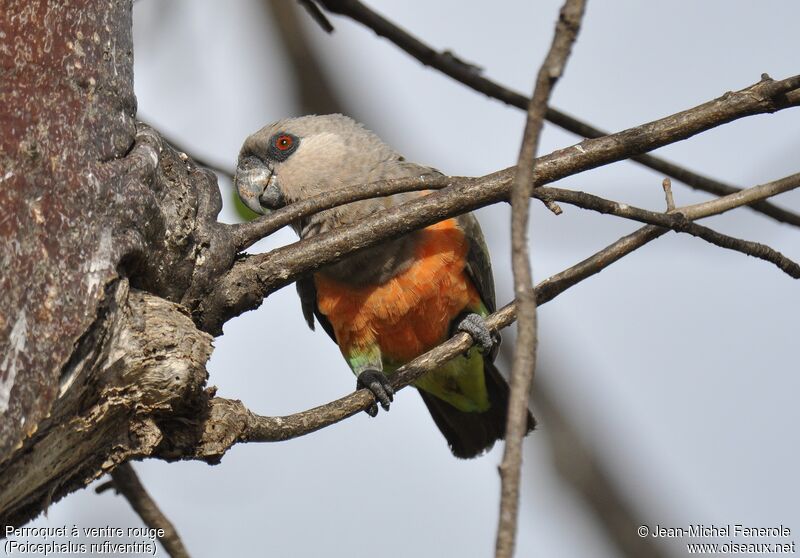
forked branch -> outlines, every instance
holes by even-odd
[[[467,212],[508,198],[514,167],[475,179],[449,179],[444,190],[378,214],[369,220],[344,229],[333,231],[263,254],[242,259],[219,281],[198,312],[203,328],[211,333],[219,333],[222,324],[232,317],[259,305],[265,296],[302,276],[341,259],[349,253],[384,241],[455,215]],[[745,116],[773,112],[800,104],[800,75],[781,80],[766,79],[738,92],[731,92],[699,106],[650,123],[601,138],[586,140],[578,144],[538,158],[532,184],[539,186],[675,142]]]

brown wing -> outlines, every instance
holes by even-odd
[[[457,217],[457,221],[469,242],[466,269],[487,309],[491,312],[496,311],[495,289],[489,254],[479,223],[473,214],[469,213]]]
[[[303,314],[308,325],[311,330],[315,330],[314,321],[315,316],[327,334],[336,342],[335,334],[331,322],[318,310],[316,289],[313,278],[309,276],[297,280],[296,285],[297,291],[300,298]]]

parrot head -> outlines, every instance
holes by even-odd
[[[350,118],[339,114],[319,116],[314,115],[281,120],[263,128],[247,138],[240,152],[234,182],[241,200],[251,209],[260,214],[280,208],[287,204],[354,183],[369,181],[371,174],[393,161],[402,160],[399,154],[382,142],[379,137]]]
[[[357,184],[366,184],[380,180],[436,173],[433,169],[410,163],[373,133],[351,118],[339,114],[306,116],[281,120],[263,128],[247,138],[240,152],[234,182],[238,193],[244,204],[252,210],[261,214],[325,192]],[[336,208],[325,211],[294,225],[295,230],[304,237],[359,219],[374,211],[391,205],[406,197],[402,195],[394,199],[372,200],[347,204],[346,209]]]

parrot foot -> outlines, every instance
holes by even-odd
[[[366,369],[359,374],[357,378],[357,388],[365,388],[371,391],[376,400],[366,411],[370,416],[375,417],[378,412],[377,402],[379,402],[382,408],[386,411],[390,409],[390,404],[393,400],[394,390],[385,374],[380,371],[372,369]]]
[[[490,352],[494,346],[496,342],[483,317],[475,313],[470,313],[465,315],[461,321],[456,325],[456,331],[460,331],[468,333],[473,339],[474,343],[477,345],[486,353]]]

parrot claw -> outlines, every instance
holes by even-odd
[[[366,411],[370,416],[375,417],[378,412],[377,401],[381,406],[385,411],[389,410],[391,401],[393,401],[394,391],[390,384],[388,379],[385,374],[377,370],[372,369],[368,369],[361,372],[357,378],[357,388],[365,388],[371,391],[376,400]]]
[[[484,352],[488,353],[494,346],[496,342],[483,317],[475,313],[469,313],[460,321],[456,327],[456,331],[460,331],[468,333],[473,339],[474,343],[480,347]]]
[[[377,405],[374,401],[365,411],[369,416],[373,417],[373,418],[377,416],[378,412],[378,407]]]

